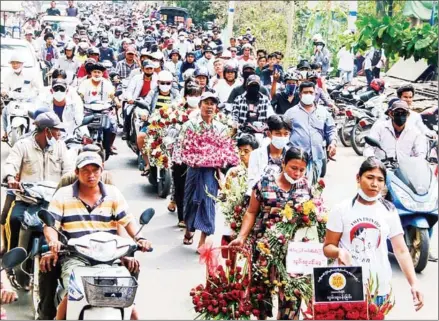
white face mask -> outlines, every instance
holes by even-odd
[[[197,108],[199,106],[200,98],[199,96],[188,96],[187,98],[187,102],[189,106],[193,108]]]
[[[143,39],[142,37],[138,37],[137,39],[140,43]]]
[[[66,97],[66,92],[65,92],[57,91],[59,92],[54,92],[53,94],[53,98],[57,101],[59,102],[64,100]]]
[[[109,44],[107,43],[102,43],[102,47],[104,48],[108,48],[109,46]]]
[[[19,74],[21,73],[23,67],[18,67],[20,68],[14,69],[14,73]]]
[[[94,76],[93,75],[92,80],[96,82],[100,82],[102,78],[103,77],[98,77]]]
[[[271,142],[275,148],[279,149],[283,149],[288,143],[289,141],[289,137],[282,137],[274,136],[271,138]]]
[[[301,102],[305,105],[312,105],[314,102],[315,98],[314,94],[303,94],[301,98]]]
[[[377,201],[380,197],[381,199],[381,193],[378,193],[375,197],[371,197],[367,196],[361,188],[359,188],[358,191],[358,195],[364,200],[368,202],[372,202]]]
[[[296,180],[295,180],[289,176],[286,172],[284,172],[284,176],[287,181],[291,184],[295,184],[299,182],[301,180],[303,179],[301,178],[300,178]]]
[[[159,87],[160,91],[165,92],[169,92],[171,88],[172,85],[159,85]]]
[[[179,36],[179,40],[183,41],[185,38],[184,36]]]
[[[317,47],[318,50],[322,50],[323,48],[323,46],[319,45]]]
[[[52,133],[51,132],[52,136],[50,139],[46,136],[46,141],[48,146],[51,147],[49,146],[54,146],[56,143],[57,142],[55,138],[54,138]]]

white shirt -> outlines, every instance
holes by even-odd
[[[349,51],[344,47],[342,47],[338,53],[337,56],[339,60],[338,65],[338,69],[342,71],[353,71],[354,65],[354,59],[355,57],[353,53]]]
[[[185,57],[187,52],[193,51],[192,50],[192,45],[189,41],[185,40],[182,42],[178,39],[174,44],[174,48],[178,50],[181,56],[181,57]]]
[[[388,257],[387,239],[391,239],[396,236],[404,233],[398,213],[393,207],[389,211],[381,201],[377,201],[374,205],[364,205],[357,201],[352,205],[352,200],[347,200],[337,206],[330,212],[327,224],[327,229],[337,233],[342,233],[341,238],[338,246],[348,251],[352,257],[352,266],[363,266],[363,281],[366,283],[371,273],[374,278],[378,277],[379,281],[378,295],[384,295],[389,294],[390,290],[392,275],[391,266]]]
[[[229,85],[225,79],[219,79],[217,83],[213,88],[216,92],[218,95],[219,99],[221,103],[227,102],[228,99],[233,88],[237,87],[242,85],[242,82],[239,80],[235,80],[234,84],[230,85]]]
[[[35,98],[43,87],[40,78],[35,73],[35,69],[23,68],[19,75],[13,71],[12,68],[6,71],[4,75],[2,75],[2,86],[1,91],[6,91],[11,98],[18,99],[28,99]],[[19,88],[22,88],[20,93],[12,91]]]
[[[372,60],[374,53],[375,50],[372,46],[372,49],[366,54],[364,64],[364,70],[368,70],[373,68],[372,67],[382,68],[383,67],[386,60],[386,58],[384,54],[384,50],[382,48],[381,53],[381,58],[379,62],[378,62],[376,66],[372,66]]]
[[[56,69],[61,69],[65,71],[67,76],[66,80],[69,85],[72,84],[74,76],[76,75],[78,70],[81,65],[79,61],[73,58],[74,59],[68,59],[64,56],[62,56],[55,62],[54,67]]]
[[[110,81],[104,78],[102,80],[96,88],[92,83],[92,79],[86,79],[79,84],[78,93],[82,95],[85,104],[89,104],[94,101],[98,101],[109,102],[114,96],[115,91],[114,87]]]
[[[425,136],[420,132],[418,128],[407,122],[404,129],[398,139],[396,137],[393,125],[391,119],[377,122],[372,126],[369,136],[379,142],[381,146],[386,152],[388,157],[397,159],[396,151],[412,157],[421,157],[425,158],[427,153],[427,142]],[[366,144],[363,154],[364,157],[375,156],[380,159],[384,159],[385,156],[383,152],[379,149]]]

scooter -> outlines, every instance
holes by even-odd
[[[108,160],[111,154],[110,135],[111,121],[109,115],[109,113],[113,110],[113,106],[110,104],[102,102],[95,102],[84,105],[84,112],[85,116],[94,116],[93,120],[87,125],[89,132],[94,144],[100,146],[105,152],[105,160]]]
[[[69,159],[71,159],[74,163],[79,153],[83,148],[84,146],[88,145],[93,144],[93,139],[89,135],[85,134],[81,135],[79,129],[84,126],[91,124],[94,120],[94,115],[84,116],[82,123],[73,130],[73,134],[71,137],[67,137],[63,138],[68,150],[69,155]]]
[[[138,286],[138,282],[125,267],[116,265],[116,261],[125,256],[130,256],[138,250],[136,243],[131,239],[104,232],[97,232],[74,239],[68,240],[62,232],[55,229],[55,220],[51,213],[46,210],[42,210],[37,215],[45,225],[57,231],[64,243],[61,250],[60,255],[77,255],[89,261],[91,266],[75,268],[70,276],[70,281],[68,287],[67,320],[129,320],[130,318]],[[142,214],[140,218],[141,229],[135,234],[138,235],[146,224],[151,220],[155,213],[153,209],[147,209]],[[45,245],[41,247],[41,252],[48,252],[49,246]],[[58,291],[63,291],[62,287],[58,287]],[[56,298],[61,298],[58,292]]]
[[[6,107],[8,111],[9,135],[9,143],[11,147],[26,133],[30,132],[32,124],[29,112],[32,112],[35,108],[28,98],[20,95],[21,89],[20,87],[13,92],[17,94],[13,97],[9,97],[9,102]]]
[[[430,238],[433,231],[433,227],[438,220],[438,181],[429,164],[425,159],[418,157],[409,157],[401,153],[397,153],[397,159],[392,158],[388,158],[386,153],[382,148],[379,142],[370,137],[365,137],[366,144],[381,149],[385,154],[384,164],[388,170],[386,182],[388,193],[386,199],[390,200],[395,206],[399,214],[404,232],[405,241],[409,249],[416,272],[420,272],[424,270],[428,262],[430,243]],[[388,241],[388,249],[393,253],[392,245]]]
[[[262,146],[266,131],[268,130],[268,127],[266,123],[260,122],[254,122],[252,123],[246,123],[240,126],[238,134],[238,138],[243,134],[245,133],[253,135],[260,146]]]
[[[12,279],[11,284],[14,288],[19,289],[23,288],[28,285],[30,285],[32,300],[32,310],[37,311],[39,300],[39,273],[39,258],[37,254],[41,243],[44,242],[43,227],[37,216],[37,212],[42,209],[47,209],[58,184],[50,181],[38,183],[21,183],[23,191],[8,189],[17,196],[19,195],[23,201],[30,204],[24,214],[24,218],[20,230],[18,246],[27,250],[29,254],[24,261],[22,265],[14,270],[15,275],[15,279]],[[2,187],[8,187],[8,184],[1,184]]]

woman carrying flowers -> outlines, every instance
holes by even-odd
[[[183,207],[184,201],[184,196],[187,167],[184,163],[173,162],[172,169],[172,173],[174,189],[174,200],[176,204],[178,217],[178,227],[185,228]],[[185,103],[183,107],[182,107],[188,115],[189,119],[195,118],[199,116],[199,107],[201,92],[201,88],[194,82],[190,82],[192,83],[188,83],[185,92]],[[180,125],[179,123],[178,126],[174,126],[174,131],[179,133]]]
[[[217,178],[218,167],[215,162],[220,155],[215,155],[219,150],[213,149],[206,145],[214,146],[220,139],[222,135],[227,135],[227,127],[214,119],[218,103],[218,99],[215,94],[208,92],[204,92],[200,99],[200,114],[195,118],[190,120],[184,124],[179,141],[184,145],[181,149],[181,160],[188,165],[184,196],[184,217],[186,228],[183,243],[187,245],[193,244],[193,238],[196,228],[202,232],[198,246],[198,248],[204,245],[207,236],[213,234],[215,230],[215,201],[209,195],[217,196],[219,186]],[[206,136],[206,141],[200,142],[197,134],[202,133]],[[239,158],[235,154],[236,162]],[[208,152],[202,152],[208,150]]]
[[[386,168],[379,160],[370,156],[361,166],[357,175],[357,181],[359,188],[356,196],[352,199],[346,200],[332,210],[328,219],[326,237],[324,245],[324,253],[329,258],[338,259],[339,264],[349,266],[362,266],[366,281],[373,280],[378,280],[377,288],[371,291],[377,291],[373,301],[379,306],[390,299],[392,273],[388,255],[387,240],[389,239],[398,262],[410,285],[416,311],[421,309],[424,303],[423,296],[418,287],[418,282],[410,254],[404,240],[403,231],[398,213],[392,203],[385,200],[380,195],[385,185],[386,177]]]
[[[273,284],[279,287],[279,304],[278,319],[293,319],[298,317],[300,304],[300,293],[297,293],[296,299],[289,296],[294,290],[290,288],[287,292],[287,284],[291,284],[293,278],[289,277],[285,271],[286,241],[293,238],[300,222],[307,220],[307,224],[311,222],[308,217],[296,217],[293,209],[295,205],[304,204],[312,198],[311,189],[305,176],[306,170],[309,160],[309,155],[300,149],[294,147],[287,150],[282,165],[282,170],[280,174],[263,176],[253,189],[249,206],[244,216],[240,232],[237,238],[231,242],[229,246],[243,246],[251,231],[253,235],[253,262],[256,269],[253,274],[260,277],[252,279],[252,286],[258,286],[262,285],[265,289],[265,295],[257,298],[258,303],[257,307],[259,318],[264,319],[272,316],[272,309],[271,296],[274,290]],[[288,234],[279,233],[280,240],[275,239],[274,246],[271,236],[277,233],[276,228],[280,223],[290,228]],[[313,210],[310,206],[309,211]]]

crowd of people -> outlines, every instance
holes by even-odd
[[[71,38],[61,29],[31,19],[25,24],[23,37],[32,45],[40,60],[51,64],[43,73],[52,77],[44,88],[42,74],[27,73],[21,53],[16,51],[10,58],[11,67],[0,90],[3,97],[31,99],[35,106],[35,131],[24,136],[11,148],[2,169],[2,180],[12,189],[20,189],[20,182],[61,182],[49,206],[58,226],[69,239],[100,231],[119,233],[122,226],[145,252],[152,244],[136,234],[137,226],[124,197],[103,167],[102,155],[85,147],[73,164],[63,138],[71,136],[84,119],[84,107],[97,101],[113,104],[109,133],[112,156],[119,153],[114,145],[119,128],[123,128],[123,140],[130,140],[133,114],[127,108],[139,100],[148,106],[136,139],[144,176],[151,175],[150,155],[146,146],[151,125],[147,119],[163,108],[177,108],[189,115],[174,135],[181,142],[188,133],[199,127],[235,139],[241,164],[231,168],[195,168],[171,158],[173,188],[168,210],[177,212],[178,226],[184,229],[183,244],[191,246],[196,230],[202,231],[197,250],[204,246],[208,237],[215,233],[215,216],[220,214],[213,198],[241,175],[246,177],[245,213],[240,233],[230,237],[230,245],[242,246],[251,238],[254,254],[258,255],[257,240],[265,235],[268,222],[280,216],[275,209],[284,208],[287,203],[312,198],[311,189],[321,176],[323,161],[337,154],[337,129],[333,115],[338,113],[336,105],[329,97],[325,83],[330,67],[330,54],[322,37],[318,34],[313,38],[314,52],[295,66],[283,65],[283,54],[260,49],[249,28],[244,35],[222,39],[219,26],[207,31],[199,27],[161,20],[157,8],[132,5],[114,10],[113,5],[96,6],[88,2],[79,9],[70,1],[65,15],[79,17],[81,21]],[[379,296],[384,298],[390,294],[391,274],[386,242],[382,241],[361,252],[353,246],[351,228],[356,221],[373,222],[382,240],[390,239],[396,257],[410,285],[417,311],[424,301],[404,238],[400,219],[392,203],[382,197],[387,171],[381,162],[383,152],[370,146],[363,153],[367,157],[357,174],[358,192],[330,212],[323,246],[325,255],[343,265],[358,265],[380,276]],[[371,132],[390,156],[396,149],[411,156],[422,157],[426,154],[426,134],[436,135],[425,128],[411,108],[414,88],[398,90],[398,98],[389,103],[388,118],[374,125]],[[52,252],[41,259],[39,319],[65,319],[67,298],[57,307],[53,306],[54,287],[50,279],[59,278],[67,283],[72,269],[91,263],[75,257],[57,258],[62,244],[53,229],[45,228],[43,233]],[[2,253],[17,246],[21,223],[28,204],[8,193],[2,212]],[[385,64],[385,55],[373,49],[366,56],[361,66],[370,84]],[[343,48],[338,54],[340,75],[350,82],[357,73],[352,53]],[[279,318],[296,318],[300,309],[280,299]],[[259,140],[249,128],[258,122],[266,125],[265,137]],[[138,272],[139,264],[135,258],[128,257],[121,261],[131,272]],[[3,141],[8,142],[9,117],[6,107],[3,111]],[[61,15],[53,0],[47,15]],[[13,294],[2,294],[2,303],[12,302]],[[261,318],[272,316],[272,307],[267,305]],[[15,285],[13,270],[8,270],[8,278]],[[134,308],[132,319],[139,317]],[[226,123],[219,115],[225,115]]]

